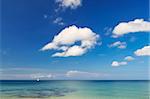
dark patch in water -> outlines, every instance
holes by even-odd
[[[21,98],[40,98],[55,97],[61,97],[73,92],[77,91],[76,90],[67,88],[52,88],[50,89],[12,89],[4,90],[0,90],[2,93],[2,94],[6,94],[10,96],[13,96]]]

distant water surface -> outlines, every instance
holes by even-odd
[[[149,99],[150,97],[150,91],[149,93],[150,85],[149,87],[150,83],[149,81],[100,81],[102,80],[96,81],[92,80],[86,81],[38,81],[40,82],[34,81],[14,81],[8,80],[10,81],[0,81],[0,99]]]

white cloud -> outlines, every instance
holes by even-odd
[[[125,60],[120,62],[117,61],[113,61],[111,64],[112,67],[117,67],[125,65],[127,65],[129,61],[133,61],[135,58],[131,56],[127,56],[123,59]]]
[[[67,77],[97,77],[101,75],[98,73],[94,73],[81,71],[71,70],[73,71],[68,71],[66,74]]]
[[[119,36],[114,34],[110,36],[113,38],[117,38],[121,36]]]
[[[126,42],[116,41],[118,42],[115,42],[109,45],[109,47],[116,47],[121,49],[125,49],[127,46]]]
[[[60,51],[62,52],[57,52],[51,56],[65,57],[72,56],[79,56],[85,54],[86,52],[97,44],[97,40],[99,37],[100,36],[95,33],[89,28],[83,27],[85,28],[76,27],[78,26],[72,25],[74,26],[70,26],[61,31],[59,34],[54,37],[53,41],[45,45],[41,50],[43,51],[48,50],[53,50],[51,49],[55,50]],[[79,42],[82,44],[75,44]]]
[[[51,74],[46,74],[36,73],[38,74],[33,74],[29,75],[32,76],[30,77],[34,79],[41,78],[39,79],[44,78],[52,78],[54,76]]]
[[[56,0],[56,3],[59,3],[60,8],[61,7],[68,8],[75,9],[80,6],[82,5],[82,0]]]
[[[143,48],[139,49],[134,52],[136,54],[134,55],[141,56],[150,56],[150,46],[144,46]]]
[[[49,79],[54,78],[54,75],[50,74],[46,73],[48,74],[44,73],[45,74],[39,73],[20,73],[16,71],[17,72],[13,72],[9,71],[9,73],[7,72],[0,71],[0,75],[1,73],[0,78],[1,79],[9,79],[7,80],[12,79],[17,80],[15,79],[20,80],[25,80],[23,79],[28,80],[30,80],[33,79],[31,80],[36,79]]]
[[[129,61],[133,61],[134,59],[134,57],[130,56],[126,56],[124,59],[124,60]]]
[[[145,19],[135,19],[134,21],[124,22],[119,23],[114,29],[113,32],[114,35],[122,35],[130,33],[139,32],[150,32],[150,22],[146,21],[143,20]]]
[[[53,22],[54,24],[63,25],[64,25],[63,19],[60,17],[56,18]]]
[[[86,49],[83,48],[79,46],[73,45],[75,46],[70,47],[66,52],[60,52],[56,53],[53,55],[51,56],[61,56],[59,57],[63,56],[67,56],[65,57],[72,56],[79,56],[84,54],[85,52],[86,54]]]
[[[123,65],[127,65],[127,62],[123,61],[122,62],[114,61],[113,61],[111,65],[114,67],[118,67]]]
[[[113,61],[111,65],[115,67],[119,66],[119,63],[117,61]]]

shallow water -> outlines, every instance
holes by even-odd
[[[149,86],[150,82],[148,81],[42,81],[38,82],[34,81],[1,81],[0,88],[0,99],[149,99],[150,97]]]

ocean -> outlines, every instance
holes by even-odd
[[[105,80],[107,81],[99,80],[87,80],[83,81],[77,80],[78,81],[73,80],[67,81],[64,80],[42,81],[37,82],[37,81],[22,80],[18,81],[9,80],[7,81],[0,81],[0,99],[150,99],[150,82],[148,81],[136,81],[138,80],[132,81],[119,81]]]

